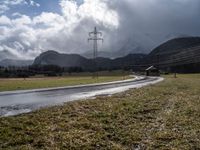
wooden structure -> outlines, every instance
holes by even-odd
[[[155,68],[157,67],[152,66],[146,69],[146,76],[160,76],[160,72],[159,69]]]

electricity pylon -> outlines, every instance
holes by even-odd
[[[98,52],[98,41],[102,41],[103,43],[102,32],[98,32],[96,27],[95,26],[94,31],[90,32],[89,33],[88,43],[89,41],[93,41],[93,54],[94,68],[94,72],[93,76],[94,78],[98,78],[98,66],[97,62]]]

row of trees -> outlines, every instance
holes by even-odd
[[[83,71],[84,70],[80,67],[71,67],[67,68],[61,67],[54,65],[31,65],[33,66],[23,67],[11,67],[13,66],[7,67],[1,67],[0,65],[0,77],[4,77],[6,78],[13,77],[26,78],[32,76],[38,75],[53,76],[61,76],[65,73],[69,73],[69,74],[74,72],[78,73]]]
[[[11,77],[16,78],[14,77],[23,78],[27,78],[31,76],[39,75],[52,76],[62,76],[62,75],[67,73],[69,74],[74,73],[87,72],[102,71],[106,71],[119,70],[119,69],[127,71],[130,70],[137,71],[139,70],[138,68],[133,66],[131,67],[125,66],[121,66],[110,68],[106,68],[98,67],[98,69],[89,69],[78,67],[61,67],[54,65],[31,65],[33,66],[21,67],[11,67],[13,66],[7,67],[1,67],[0,65],[0,75],[1,79],[3,77],[7,78]],[[175,66],[171,66],[164,68],[161,65],[160,68],[161,70],[165,70],[169,72],[186,73],[199,73],[200,71],[200,63],[196,63],[192,64]],[[145,69],[145,68],[141,69],[140,70],[141,71]]]
[[[84,67],[86,68],[78,67],[61,67],[54,65],[30,65],[32,66],[22,67],[16,67],[12,66],[6,67],[1,67],[0,65],[0,77],[4,77],[6,78],[13,77],[26,78],[32,76],[38,75],[53,76],[62,76],[62,75],[67,73],[69,74],[74,73],[87,72],[106,71],[119,70],[123,70],[128,71],[126,70],[131,70],[131,67],[124,66],[106,67],[97,67],[99,68],[93,67],[95,68],[89,67]]]

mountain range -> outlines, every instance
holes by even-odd
[[[200,63],[200,37],[182,37],[180,38],[175,38],[165,42],[154,49],[148,54],[130,54],[123,57],[121,57],[113,59],[101,57],[97,58],[97,63],[99,67],[104,68],[116,68],[129,67],[133,68],[135,66],[139,66],[144,69],[145,68],[151,65],[158,66],[156,67],[160,67],[163,69],[169,68],[175,66],[180,66]],[[92,68],[93,61],[90,59],[85,58],[79,55],[74,55],[60,54],[56,52],[51,51],[47,51],[39,56],[35,59],[34,64],[40,65],[45,64],[54,64],[59,66],[63,66],[67,67],[72,66],[76,66],[84,68],[86,66],[90,68]]]
[[[17,57],[11,53],[7,50],[2,50],[4,51],[0,51],[0,61],[7,59],[14,59]]]
[[[80,67],[84,69],[91,69],[94,67],[94,63],[93,59],[89,59],[84,57],[77,54],[62,54],[55,51],[48,51],[43,53],[35,59],[33,65],[56,65],[62,67]],[[106,58],[102,57],[98,57],[96,60],[97,63],[99,68],[109,69],[110,68],[116,68],[125,66],[129,66],[134,64],[138,64],[143,60],[146,55],[144,54],[130,54],[126,56],[114,59]]]
[[[109,69],[110,68],[118,68],[134,66],[143,66],[148,67],[149,65],[153,65],[158,66],[162,68],[166,68],[171,66],[180,65],[185,65],[189,64],[200,63],[200,37],[182,37],[180,38],[176,38],[165,42],[154,49],[148,54],[129,54],[125,56],[113,59],[112,58],[98,57],[96,61],[99,68]],[[50,50],[43,53],[36,57],[34,61],[30,60],[26,61],[7,59],[0,62],[0,66],[8,66],[13,65],[22,66],[29,65],[33,63],[33,65],[56,65],[62,67],[80,67],[84,69],[90,69],[94,67],[94,62],[91,58],[87,58],[82,56],[78,54],[65,54],[59,53],[55,51]],[[2,52],[4,53],[0,53],[0,60],[5,54],[6,56],[6,51]]]
[[[34,60],[21,60],[9,59],[5,59],[1,61],[0,62],[0,66],[8,67],[11,66],[20,67],[29,66],[33,64]]]

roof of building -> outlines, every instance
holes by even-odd
[[[146,69],[146,71],[153,70],[157,70],[157,68],[153,66],[150,66],[150,67]]]

